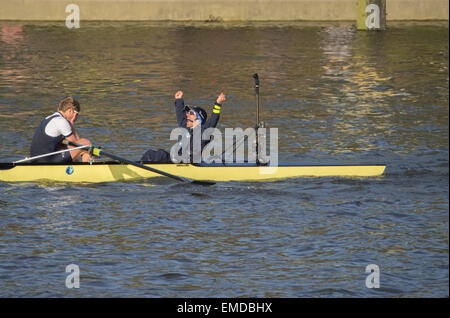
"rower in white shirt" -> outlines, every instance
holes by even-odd
[[[83,145],[91,145],[90,141],[84,138],[80,138],[74,128],[74,124],[78,117],[80,110],[80,106],[79,102],[71,97],[67,97],[60,102],[58,106],[57,112],[45,118],[37,128],[31,143],[30,154],[33,157],[57,151],[66,148],[62,141],[65,140]],[[40,158],[33,160],[33,162],[48,163],[70,163],[74,161],[80,160],[84,162],[89,161],[91,157],[88,150],[84,149],[74,149],[74,150]],[[71,145],[69,148],[73,148]]]

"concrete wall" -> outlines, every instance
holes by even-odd
[[[357,0],[0,0],[0,20],[33,20],[64,21],[69,14],[65,12],[66,5],[74,3],[80,7],[80,20],[128,20],[132,21],[146,20],[157,21],[164,20],[187,21],[204,21],[208,20],[225,21],[278,21],[294,20],[329,21],[356,20],[357,10]],[[387,20],[449,20],[449,0],[387,0]]]

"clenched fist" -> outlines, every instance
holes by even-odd
[[[216,101],[219,105],[220,104],[225,101],[226,101],[226,97],[224,93],[222,92],[218,97]]]
[[[180,91],[177,91],[174,96],[176,98],[174,99],[179,99],[183,98],[183,93],[180,89]]]

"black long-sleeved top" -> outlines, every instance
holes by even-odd
[[[193,128],[187,128],[187,120],[185,108],[184,99],[180,98],[175,100],[175,108],[178,126],[182,128],[186,128],[190,135],[190,147],[191,161],[192,163],[193,151]],[[221,105],[217,103],[214,103],[213,110],[210,116],[208,116],[207,120],[201,124],[201,136],[205,130],[209,128],[215,128],[219,122],[220,116]],[[201,150],[212,140],[201,140]]]

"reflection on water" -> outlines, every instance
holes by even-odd
[[[252,74],[258,72],[261,79],[261,117],[269,127],[279,127],[279,162],[371,162],[388,164],[385,177],[369,179],[345,179],[333,178],[288,180],[270,183],[226,183],[207,188],[181,185],[166,179],[101,185],[30,184],[0,184],[0,296],[48,296],[253,297],[355,296],[359,297],[448,296],[448,23],[391,23],[387,32],[359,32],[346,23],[84,23],[80,29],[70,30],[60,23],[34,23],[0,22],[0,162],[22,159],[28,153],[31,137],[42,118],[54,112],[59,99],[72,94],[81,101],[81,115],[77,124],[81,135],[121,156],[137,160],[148,147],[170,149],[169,133],[176,125],[173,103],[173,92],[183,89],[186,102],[209,109],[221,90],[228,94],[218,128],[254,126],[255,104]],[[80,292],[66,289],[64,285],[65,266],[76,262],[83,273]],[[383,278],[380,291],[365,289],[365,265],[379,264]]]
[[[428,33],[393,27],[389,33],[358,33],[352,26],[342,25],[311,26],[271,24],[259,27],[233,24],[218,28],[203,24],[170,24],[166,25],[130,23],[116,24],[88,24],[76,32],[55,24],[15,25],[3,24],[5,40],[1,42],[1,122],[25,128],[23,132],[8,131],[21,134],[13,141],[20,144],[15,153],[3,153],[3,157],[27,152],[29,140],[41,117],[52,112],[60,99],[67,95],[76,95],[83,105],[79,125],[84,135],[95,142],[125,151],[131,147],[140,155],[147,145],[169,147],[168,134],[175,125],[173,110],[173,92],[183,88],[187,101],[208,108],[222,90],[229,94],[220,127],[245,127],[254,122],[255,114],[251,74],[258,70],[262,79],[262,116],[270,126],[279,127],[284,137],[281,146],[287,152],[295,141],[301,140],[302,152],[319,148],[322,152],[365,151],[380,149],[373,141],[383,142],[392,150],[416,138],[405,138],[398,144],[399,123],[416,125],[418,112],[424,126],[430,123],[446,128],[447,113],[445,89],[448,85],[448,49],[439,32],[445,35],[446,29],[428,27]],[[304,129],[314,131],[323,142],[302,136]],[[429,38],[429,45],[418,47],[419,39],[418,32]],[[432,140],[443,146],[449,137],[444,128],[441,140]],[[437,103],[430,103],[429,93],[436,92],[432,97]],[[421,82],[425,74],[430,80]]]

